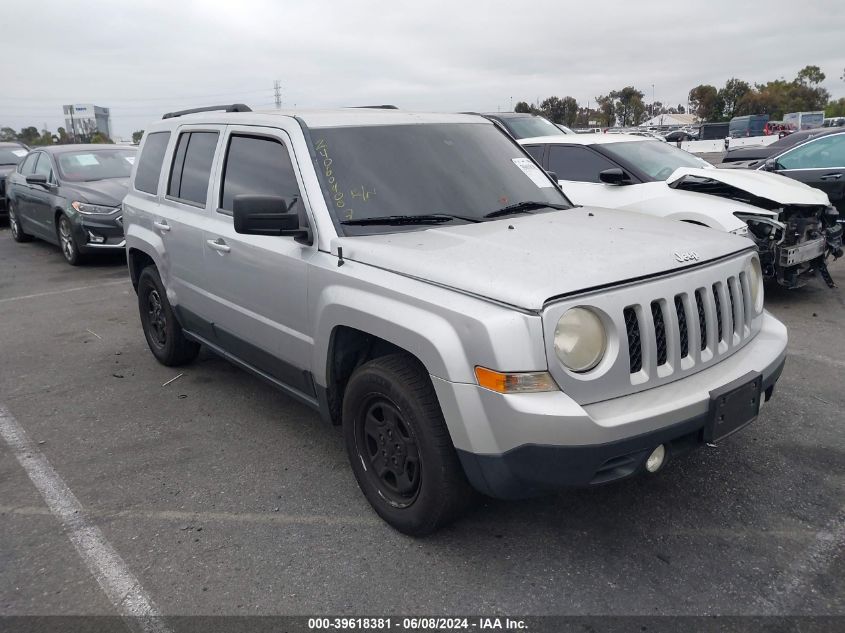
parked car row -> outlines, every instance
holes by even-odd
[[[7,177],[6,182],[10,230],[15,241],[24,242],[36,237],[59,246],[67,262],[73,265],[80,264],[89,253],[105,250],[124,250],[124,245],[121,207],[137,149],[104,144],[100,145],[64,145],[44,147],[31,151]]]
[[[260,113],[237,104],[170,113],[147,128],[138,153],[113,146],[66,146],[32,151],[9,178],[14,239],[34,235],[59,244],[71,264],[100,245],[125,249],[144,337],[155,359],[168,366],[190,363],[203,346],[267,381],[342,427],[350,466],[366,499],[387,523],[408,534],[427,535],[463,513],[474,491],[506,499],[541,494],[566,486],[592,486],[659,470],[688,450],[720,442],[757,418],[762,403],[770,400],[785,361],[786,328],[764,309],[764,278],[773,266],[785,280],[794,266],[823,266],[818,240],[835,256],[836,228],[823,223],[836,215],[823,193],[780,176],[717,170],[665,143],[640,137],[569,134],[539,117],[414,113],[380,108]],[[775,233],[763,249],[752,223],[806,229],[796,244]],[[791,207],[807,207],[803,225],[782,216]]]

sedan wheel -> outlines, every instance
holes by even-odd
[[[81,261],[82,257],[79,252],[78,247],[72,232],[70,222],[66,216],[60,215],[58,225],[58,235],[62,252],[67,262],[72,265],[78,265]]]
[[[8,213],[11,233],[13,238],[16,242],[24,242],[31,241],[32,237],[25,233],[21,225],[13,204],[9,201]]]

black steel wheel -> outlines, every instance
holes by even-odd
[[[158,361],[167,366],[175,366],[185,364],[195,359],[201,349],[199,344],[186,338],[174,314],[157,270],[154,266],[148,266],[141,273],[137,287],[139,312],[142,328],[150,349]]]
[[[361,409],[355,417],[355,430],[356,452],[363,459],[367,477],[371,478],[380,494],[388,503],[398,508],[408,507],[415,501],[419,493],[422,467],[417,442],[413,432],[395,403],[380,394],[375,394],[363,401]]]
[[[453,444],[429,376],[417,359],[405,354],[395,354],[368,361],[354,371],[343,394],[342,419],[346,448],[353,472],[363,493],[375,511],[389,524],[401,532],[415,536],[426,535],[449,523],[468,507],[472,494]]]

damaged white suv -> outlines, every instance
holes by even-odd
[[[147,128],[124,207],[128,259],[144,334],[154,356],[167,366],[191,361],[202,344],[317,410],[328,421],[342,426],[352,469],[367,500],[388,523],[407,534],[425,534],[448,522],[465,508],[472,488],[501,498],[535,495],[565,486],[589,486],[659,469],[685,450],[718,441],[756,419],[762,401],[769,400],[785,360],[786,328],[763,309],[763,284],[758,256],[751,242],[740,237],[618,211],[573,206],[518,145],[481,116],[412,113],[377,109],[259,113],[237,105],[218,111],[175,113]]]

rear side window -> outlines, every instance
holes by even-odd
[[[22,164],[20,169],[20,173],[24,175],[29,175],[33,174],[35,168],[35,164],[38,157],[38,153],[29,154]]]
[[[603,170],[616,167],[614,163],[587,148],[579,146],[561,146],[551,145],[549,155],[549,171],[555,172],[559,180],[600,183],[599,174]]]
[[[184,201],[205,206],[213,160],[218,138],[218,132],[183,132],[179,137],[170,176],[168,195]]]
[[[224,171],[220,208],[225,211],[233,211],[233,197],[242,194],[279,196],[285,199],[291,211],[298,211],[301,204],[301,196],[293,167],[287,150],[282,143],[271,139],[237,135],[233,135],[229,142]]]
[[[137,190],[156,195],[164,156],[170,137],[170,132],[157,132],[148,135],[138,162],[134,185]]]

